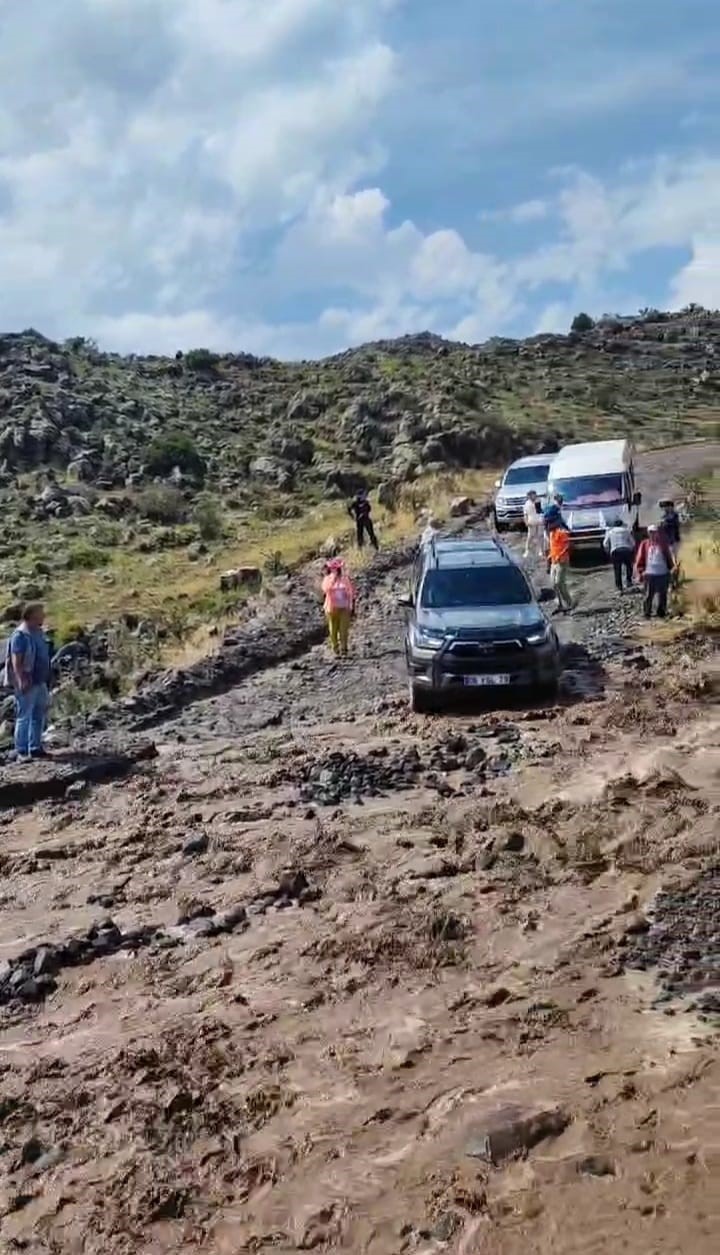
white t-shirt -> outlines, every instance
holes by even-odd
[[[537,510],[535,502],[528,498],[524,503],[523,512],[525,524],[528,528],[539,527],[543,525],[542,515]]]
[[[647,555],[646,564],[646,574],[653,576],[668,575],[669,567],[662,546],[656,542],[650,542]]]

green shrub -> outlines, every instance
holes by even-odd
[[[187,504],[181,492],[169,486],[155,485],[142,491],[136,499],[137,509],[141,515],[151,521],[168,525],[183,522],[187,512]]]
[[[186,432],[170,432],[156,437],[150,444],[146,460],[146,468],[149,475],[164,476],[169,474],[177,467],[181,472],[199,479],[204,478],[206,468],[205,463],[193,440]]]
[[[108,551],[86,540],[79,540],[70,546],[67,557],[67,570],[93,570],[106,565],[110,559]]]
[[[591,331],[595,326],[595,322],[587,313],[581,312],[573,320],[571,326],[571,331],[577,333],[583,333]]]
[[[184,357],[184,363],[187,369],[198,371],[207,370],[214,370],[219,361],[219,356],[206,348],[196,348],[188,351]]]
[[[221,504],[217,498],[207,493],[203,493],[197,498],[192,511],[192,521],[196,527],[202,540],[209,541],[220,539],[224,531],[224,522]]]

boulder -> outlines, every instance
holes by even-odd
[[[396,510],[400,489],[400,485],[394,480],[383,481],[379,486],[377,493],[378,503],[384,508],[390,511]]]
[[[287,406],[286,417],[289,422],[305,421],[314,419],[324,412],[327,403],[324,395],[301,390],[293,396]]]
[[[252,460],[250,464],[250,474],[254,478],[282,490],[290,490],[294,483],[294,473],[290,466],[276,457],[268,456],[261,456]]]
[[[359,491],[367,488],[367,480],[362,474],[354,470],[337,467],[327,467],[325,475],[325,489],[330,496],[339,497],[350,497]]]
[[[460,496],[454,498],[451,502],[449,508],[449,513],[450,517],[455,518],[465,517],[469,515],[473,506],[473,502],[471,498],[466,496]]]
[[[308,466],[312,464],[315,453],[315,447],[313,441],[306,437],[289,437],[282,440],[278,445],[276,452],[278,457],[289,463],[296,463],[303,466]]]
[[[248,588],[257,589],[262,585],[262,573],[259,568],[251,566],[244,566],[224,572],[220,577],[220,585],[221,591],[229,591],[240,588]]]

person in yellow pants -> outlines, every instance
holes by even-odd
[[[322,583],[322,591],[324,595],[324,610],[326,617],[331,648],[334,655],[344,657],[348,655],[350,625],[355,606],[356,595],[354,585],[346,572],[342,559],[334,559],[327,563],[325,576]]]

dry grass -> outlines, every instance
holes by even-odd
[[[163,656],[182,657],[183,662],[208,651],[210,627],[236,615],[237,607],[217,596],[221,572],[240,565],[265,566],[270,559],[291,570],[314,556],[331,536],[346,550],[351,565],[357,569],[371,560],[371,552],[358,553],[352,546],[352,528],[345,502],[331,501],[308,510],[301,518],[272,522],[232,517],[227,522],[228,539],[199,561],[190,560],[185,546],[146,554],[127,549],[110,549],[108,563],[100,570],[76,570],[58,575],[47,599],[50,617],[61,638],[69,633],[71,625],[118,619],[126,611],[170,626],[174,640]],[[397,510],[391,513],[375,505],[376,524],[382,546],[400,543],[417,534],[426,510],[446,519],[450,500],[460,494],[483,500],[497,475],[495,471],[472,471],[424,478],[402,490]]]
[[[694,529],[682,551],[681,562],[683,577],[679,598],[683,613],[690,618],[694,626],[720,627],[720,527],[707,527]]]

